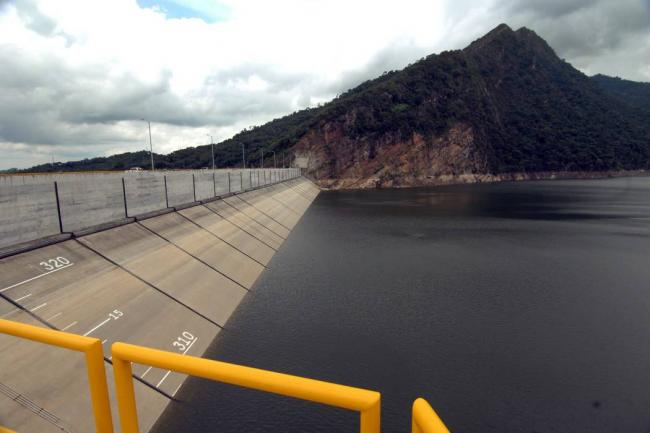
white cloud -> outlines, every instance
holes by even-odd
[[[386,70],[400,68],[431,52],[461,47],[511,15],[522,25],[524,14],[533,22],[534,11],[517,9],[515,1],[445,0],[360,1],[344,0],[226,0],[220,1],[170,0],[166,2],[199,12],[196,18],[174,18],[172,7],[141,8],[135,0],[19,0],[0,4],[0,168],[25,167],[55,159],[62,160],[143,149],[148,141],[141,117],[152,121],[155,151],[164,152],[205,143],[209,132],[220,141],[245,128],[320,102]],[[648,73],[647,65],[639,62],[624,67],[635,79]],[[600,58],[584,58],[580,66],[590,71],[607,63]],[[573,11],[561,2],[556,2],[559,9]]]

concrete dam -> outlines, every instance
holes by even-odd
[[[186,355],[201,356],[220,331],[320,191],[295,169],[167,172],[14,176],[0,178],[0,318],[100,339],[103,346],[114,425],[117,412],[110,349],[111,342],[122,341]],[[95,430],[83,355],[0,333],[0,424],[20,432],[89,432]],[[134,364],[135,392],[137,396],[140,432],[148,431],[184,382],[184,375],[166,370]]]

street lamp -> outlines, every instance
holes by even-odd
[[[152,173],[155,169],[154,168],[154,163],[152,147],[151,128],[150,121],[147,120],[143,118],[140,120],[145,121],[148,123],[149,138],[150,144],[150,153],[151,163],[151,167]]]
[[[213,137],[209,134],[205,134],[210,137],[211,148],[212,156],[212,169],[215,170],[215,161],[214,150],[214,146]]]

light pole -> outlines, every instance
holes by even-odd
[[[154,169],[155,171],[154,164],[153,154],[152,147],[151,128],[150,121],[147,120],[143,118],[140,120],[146,121],[148,124],[149,137],[150,145],[150,151],[151,165],[151,169],[153,173]]]
[[[212,156],[212,169],[215,170],[215,161],[214,150],[214,146],[213,137],[209,134],[205,134],[210,137],[211,148]]]

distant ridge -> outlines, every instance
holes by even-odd
[[[218,166],[240,164],[242,143],[256,163],[264,151],[294,155],[307,166],[309,174],[326,186],[344,187],[397,186],[432,184],[444,182],[493,180],[511,173],[596,172],[650,168],[650,84],[626,81],[600,75],[590,78],[559,58],[548,44],[534,32],[526,28],[515,30],[502,23],[464,49],[428,56],[400,71],[389,72],[359,85],[320,107],[301,111],[241,133],[219,145]],[[211,165],[209,145],[156,156],[160,167],[197,168]],[[147,166],[142,162],[132,164],[131,156],[144,160],[142,153],[124,155],[66,164],[65,169],[127,168],[129,164]],[[61,169],[47,164],[33,168],[39,171]]]

